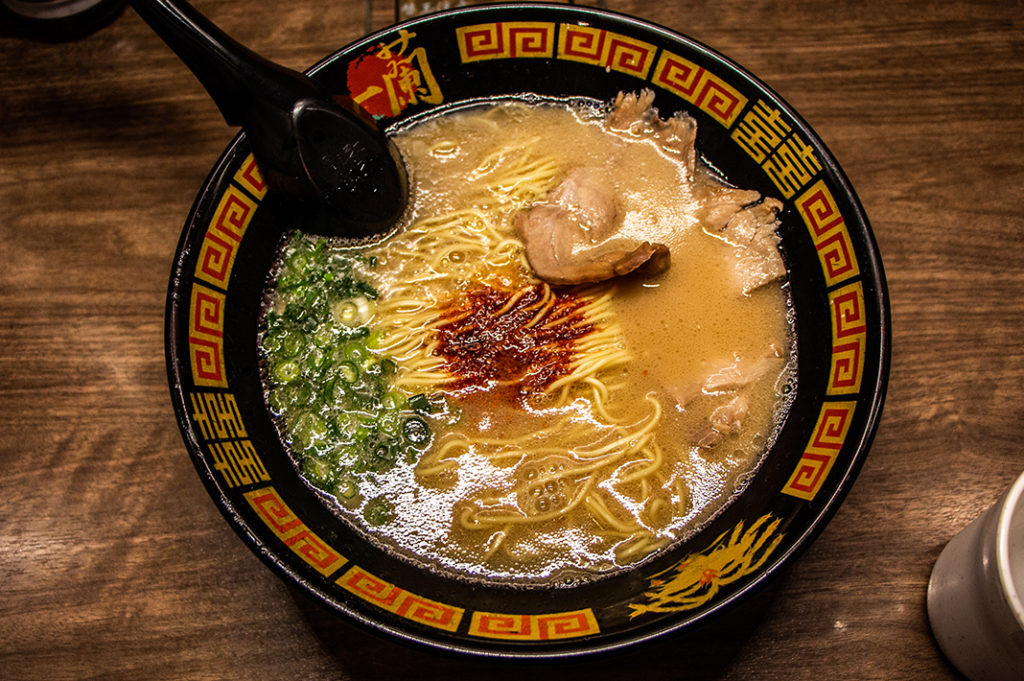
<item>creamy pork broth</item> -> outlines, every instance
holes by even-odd
[[[339,512],[388,549],[425,565],[477,578],[526,582],[587,579],[642,560],[695,530],[724,507],[756,469],[788,405],[794,362],[788,295],[782,280],[750,288],[736,272],[746,253],[724,226],[723,196],[738,196],[702,168],[654,142],[644,131],[609,132],[602,109],[509,102],[442,115],[400,131],[394,136],[412,176],[415,200],[408,222],[389,240],[362,253],[296,236],[284,250],[263,336],[269,402],[307,480],[336,500]],[[594,186],[614,197],[620,238],[667,245],[672,267],[652,278],[635,275],[589,285],[553,288],[536,279],[516,232],[514,216],[545,200],[573,169],[583,168]],[[326,359],[310,361],[282,325],[304,305],[321,307],[322,319],[297,322]],[[326,279],[338,291],[318,298],[295,281],[318,268],[334,268]],[[301,385],[329,383],[328,395],[308,397]]]

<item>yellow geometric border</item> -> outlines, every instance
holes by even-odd
[[[826,280],[826,285],[830,287],[860,275],[859,267],[845,221],[832,194],[823,180],[819,180],[794,201],[796,209],[803,219],[815,246]]]
[[[740,114],[748,100],[738,91],[721,78],[690,61],[669,51],[663,51],[659,59],[651,82],[673,93],[702,110],[723,126],[729,128]]]
[[[194,281],[191,292],[189,306],[188,337],[189,357],[193,383],[200,387],[228,387],[223,352],[223,341],[225,294]]]
[[[233,177],[234,181],[247,190],[258,200],[263,199],[267,191],[267,186],[252,154],[249,154],[243,161],[239,169]]]
[[[802,456],[790,478],[781,491],[785,494],[810,501],[814,498],[823,485],[846,438],[856,409],[856,402],[850,401],[824,403],[810,440]]]
[[[529,58],[549,58],[553,56],[554,46],[555,23],[547,22],[499,22],[460,27],[455,30],[462,63],[499,59],[524,57]]]
[[[756,162],[776,186],[784,198],[789,199],[813,181],[823,166],[815,150],[803,137],[801,133],[794,131],[783,112],[762,100],[757,100],[743,115],[731,132],[730,136],[744,152]]]
[[[833,291],[829,295],[829,303],[833,343],[828,389],[829,395],[843,395],[856,393],[860,391],[864,369],[867,331],[865,301],[862,283],[858,281]]]
[[[456,631],[464,613],[464,609],[448,605],[422,597],[400,588],[380,578],[357,566],[353,566],[335,582],[351,593],[389,612],[424,625],[451,632]]]
[[[250,198],[237,186],[229,184],[214,213],[200,247],[195,273],[195,277],[226,291],[238,247],[258,205],[256,201]]]
[[[254,446],[247,436],[241,413],[234,395],[226,392],[193,392],[189,394],[192,409],[192,419],[202,439],[207,442],[214,469],[220,474],[227,486],[231,488],[269,482],[270,477]]]
[[[588,608],[575,611],[532,615],[526,614],[508,614],[485,612],[473,612],[468,633],[473,636],[493,639],[534,641],[573,638],[597,634],[601,631],[592,610]]]
[[[651,69],[657,48],[653,45],[621,34],[592,27],[570,24],[560,24],[557,59],[585,63],[617,71],[646,80]]]
[[[266,526],[299,557],[323,576],[328,577],[348,561],[308,528],[290,509],[273,486],[268,486],[245,493],[244,497]]]
[[[465,609],[429,599],[406,590],[375,575],[355,564],[351,566],[334,582],[350,593],[371,604],[399,616],[423,625],[455,633],[465,616]],[[600,628],[590,608],[576,611],[525,615],[484,612],[473,612],[467,634],[484,638],[515,640],[551,640],[579,637],[600,633]],[[243,494],[249,504],[268,528],[297,555],[327,578],[349,561],[313,532],[298,518],[271,485]]]
[[[233,394],[221,392],[194,392],[189,394],[192,407],[192,418],[203,440],[208,441],[231,439],[246,438],[247,434],[236,399]]]
[[[255,446],[249,439],[243,439],[209,443],[209,448],[213,462],[213,468],[221,475],[228,487],[237,487],[269,482],[270,477],[258,454]]]

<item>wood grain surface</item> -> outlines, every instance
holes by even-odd
[[[196,80],[130,9],[100,32],[68,43],[37,42],[4,29],[0,38],[0,537],[0,679],[491,679],[957,679],[930,635],[925,606],[928,575],[943,545],[991,503],[1024,467],[1024,217],[1024,10],[1019,2],[885,0],[660,2],[609,0],[609,7],[655,21],[714,47],[759,76],[802,114],[839,159],[868,212],[886,268],[893,313],[893,363],[887,404],[871,455],[845,503],[817,541],[763,592],[696,632],[607,658],[549,666],[468,661],[404,647],[338,620],[287,587],[242,544],[206,494],[181,441],[170,405],[163,356],[163,317],[168,275],[182,223],[206,174],[233,134]],[[393,3],[378,1],[367,23],[364,0],[298,0],[288,3],[194,0],[197,7],[239,40],[284,65],[300,69],[389,20]]]

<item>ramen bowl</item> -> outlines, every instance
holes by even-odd
[[[866,455],[883,405],[889,362],[889,311],[882,267],[866,217],[841,169],[816,134],[779,96],[739,66],[697,42],[643,21],[604,11],[560,5],[516,5],[467,8],[440,13],[393,26],[339,50],[307,72],[385,128],[471,102],[525,95],[609,102],[621,91],[653,90],[662,116],[683,110],[698,121],[696,148],[703,159],[736,186],[754,189],[781,202],[779,234],[790,287],[797,351],[795,394],[766,455],[740,494],[699,530],[635,565],[595,580],[543,586],[477,581],[420,565],[385,550],[348,522],[301,477],[268,409],[260,366],[259,330],[264,296],[283,235],[282,207],[270,196],[242,134],[225,150],[200,191],[182,234],[170,282],[166,321],[168,373],[175,410],[185,444],[210,495],[245,543],[275,572],[328,609],[386,635],[446,651],[493,657],[567,657],[617,649],[695,626],[760,588],[819,533],[849,490]]]

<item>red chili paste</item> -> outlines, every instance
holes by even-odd
[[[478,284],[441,311],[443,323],[436,330],[439,343],[436,352],[446,360],[445,371],[458,379],[452,388],[461,389],[498,385],[510,388],[509,398],[523,397],[541,390],[570,372],[575,341],[593,330],[594,326],[586,321],[582,310],[587,302],[572,292],[554,292],[550,300],[545,302],[545,285],[534,285],[523,291],[505,290]],[[520,293],[519,298],[509,307],[511,299]]]

